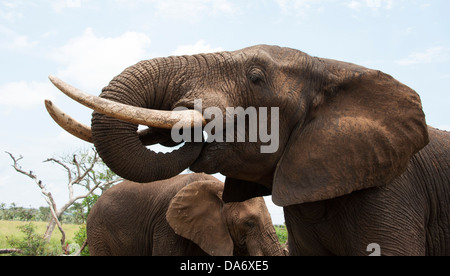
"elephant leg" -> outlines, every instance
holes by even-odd
[[[290,206],[284,207],[285,221],[289,237],[288,238],[288,250],[290,256],[330,256],[335,255],[326,248],[317,237],[314,227],[309,227],[309,221],[305,220],[303,217],[298,215],[298,211],[299,205]]]

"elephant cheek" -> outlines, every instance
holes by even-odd
[[[259,240],[258,242],[256,238],[253,238],[247,241],[247,249],[250,256],[262,256],[266,255],[264,253],[263,246]]]

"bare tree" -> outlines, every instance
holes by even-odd
[[[37,176],[33,171],[24,170],[18,163],[23,157],[16,158],[10,152],[5,152],[10,156],[13,161],[13,166],[16,171],[31,178],[39,187],[43,196],[50,208],[52,217],[47,228],[44,238],[49,241],[56,225],[62,233],[61,243],[63,250],[65,247],[65,234],[60,221],[62,215],[72,204],[78,200],[83,199],[89,196],[97,189],[105,189],[123,180],[111,172],[101,160],[96,151],[93,148],[93,155],[88,153],[82,153],[74,154],[69,158],[62,158],[62,160],[53,158],[49,158],[43,162],[51,162],[60,166],[67,172],[67,186],[69,194],[69,200],[62,206],[58,209],[56,202],[51,193]],[[82,187],[87,191],[80,195],[76,195],[74,191],[75,184]],[[103,166],[103,170],[99,171],[95,170],[99,166]]]

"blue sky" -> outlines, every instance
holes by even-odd
[[[43,103],[44,98],[50,98],[59,106],[82,122],[89,123],[91,111],[73,102],[57,91],[48,81],[47,76],[53,74],[92,94],[99,94],[102,87],[126,67],[140,60],[163,56],[238,49],[257,44],[271,44],[299,49],[311,55],[351,62],[386,72],[417,91],[421,96],[428,123],[433,126],[450,130],[450,21],[448,17],[450,2],[443,0],[254,0],[247,1],[221,0],[138,0],[134,1],[114,0],[46,0],[36,1],[0,0],[0,121],[0,201],[9,204],[13,202],[21,206],[42,206],[46,204],[35,184],[30,179],[16,173],[11,166],[11,160],[3,151],[23,156],[22,167],[35,171],[61,204],[66,201],[65,173],[57,167],[42,161],[48,158],[64,155],[88,145],[72,137],[59,128],[46,113]],[[272,209],[275,222],[283,222],[282,215],[278,209]]]

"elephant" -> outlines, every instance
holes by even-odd
[[[141,184],[125,180],[109,189],[102,195],[94,205],[89,214],[87,222],[87,240],[91,256],[116,256],[120,255],[147,256],[232,256],[284,256],[286,252],[279,241],[263,198],[257,197],[244,202],[224,204],[221,198],[224,184],[211,175],[190,173],[179,175],[169,179],[165,180]]]
[[[94,110],[90,126],[75,124],[64,127],[73,134],[92,141],[106,164],[116,173],[127,179],[143,182],[169,178],[187,168],[195,172],[220,173],[226,176],[223,197],[224,202],[240,202],[254,197],[271,195],[274,203],[283,207],[289,236],[288,244],[290,255],[369,255],[371,247],[382,255],[450,255],[450,134],[427,125],[420,97],[414,90],[385,73],[347,62],[311,56],[296,49],[266,45],[258,45],[234,51],[160,58],[145,60],[127,68],[107,85],[98,96],[90,95],[67,84],[54,76],[49,77],[55,86],[68,96]],[[179,145],[172,136],[180,129],[204,130],[219,117],[226,126],[233,125],[217,111],[229,115],[229,107],[241,107],[244,111],[254,109],[259,119],[257,126],[276,134],[278,147],[270,152],[262,153],[262,147],[269,143],[262,135],[251,141],[250,112],[243,118],[244,131],[226,131],[206,134],[225,139],[185,139],[180,148],[166,154],[157,153],[147,148],[147,144]],[[52,109],[53,103],[47,101],[47,107],[62,126],[70,118]],[[277,112],[263,113],[265,107]],[[149,128],[138,131],[138,124]],[[205,112],[214,107],[217,113]],[[277,123],[267,126],[274,118]],[[244,135],[245,142],[236,138]],[[201,108],[196,104],[201,99]]]

